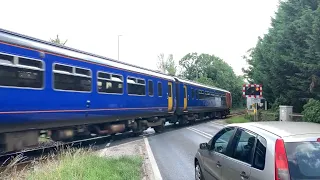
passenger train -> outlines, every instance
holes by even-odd
[[[110,135],[130,131],[137,135],[151,126],[157,132],[163,131],[165,122],[181,124],[191,123],[206,116],[217,117],[227,116],[230,112],[232,102],[231,93],[226,90],[201,84],[122,62],[108,58],[48,42],[6,30],[0,29],[0,143],[2,152],[18,151],[26,147],[37,145],[40,131],[45,130],[52,139],[58,141],[63,141],[78,137],[92,134],[101,135]]]

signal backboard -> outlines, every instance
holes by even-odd
[[[243,91],[242,89],[243,95],[243,97],[247,97],[262,98],[262,85],[260,84],[244,84],[243,87]]]

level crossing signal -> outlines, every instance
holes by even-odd
[[[260,84],[244,84],[243,87],[243,91],[242,89],[243,95],[243,97],[247,97],[262,98],[262,85]]]

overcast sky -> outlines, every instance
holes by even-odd
[[[156,70],[157,55],[161,53],[172,54],[177,63],[185,54],[193,52],[213,54],[222,58],[233,67],[236,74],[242,74],[241,69],[246,64],[242,57],[248,49],[255,46],[258,36],[265,34],[270,26],[271,18],[277,9],[278,0],[235,0],[231,1],[219,0],[196,0],[192,1],[164,0],[160,1],[140,0],[89,0],[56,0],[52,1],[28,0],[14,0],[1,2],[0,20],[2,28],[46,40],[54,38],[58,33],[61,39],[68,39],[67,46],[94,53],[116,59],[118,55],[118,35],[122,35],[120,39],[120,60]]]

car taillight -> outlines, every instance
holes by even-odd
[[[320,138],[319,139],[318,137],[317,142],[320,142]]]
[[[281,139],[277,139],[276,141],[275,148],[275,180],[290,180],[290,176],[288,166],[288,162],[285,148],[284,143],[285,142]]]

